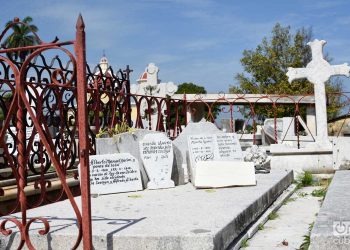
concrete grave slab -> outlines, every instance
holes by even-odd
[[[350,170],[341,170],[336,172],[328,189],[325,199],[319,212],[315,223],[311,233],[311,241],[310,250],[330,250],[328,249],[337,250],[345,250],[350,248],[350,192],[348,191],[350,188]]]
[[[335,170],[341,170],[350,169],[350,137],[344,137],[341,136],[337,137],[330,137],[330,139],[333,145],[333,166]]]
[[[191,184],[179,186],[172,189],[167,189],[135,192],[131,194],[124,193],[101,196],[91,199],[94,249],[128,249],[139,250],[150,249],[154,250],[173,249],[195,250],[224,249],[231,247],[234,241],[253,221],[257,219],[292,182],[294,173],[287,171],[274,171],[269,175],[257,175],[257,186],[228,188],[217,189],[214,193],[203,190],[196,190]],[[50,233],[45,236],[38,235],[38,228],[42,227],[42,223],[33,223],[30,228],[29,233],[33,245],[38,249],[68,249],[72,247],[78,234],[74,213],[68,201],[64,201],[29,210],[28,218],[43,216],[48,219],[51,227]],[[19,235],[16,231],[17,227],[12,227],[14,233],[9,238],[0,234],[0,244],[11,249],[16,247],[19,241]],[[11,215],[20,219],[21,213]],[[80,204],[80,197],[76,197],[76,202]]]
[[[288,169],[293,170],[296,172],[308,171],[314,174],[331,174],[338,170],[350,169],[350,137],[329,137],[332,144],[332,148],[325,148],[316,144],[307,144],[303,147],[299,149],[286,146],[288,145],[272,144],[270,146],[270,153],[272,154],[271,165],[273,169]]]

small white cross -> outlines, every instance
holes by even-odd
[[[311,62],[307,64],[306,68],[288,68],[287,76],[290,83],[296,79],[307,78],[310,82],[314,84],[315,104],[316,111],[317,133],[316,142],[323,144],[330,144],[328,137],[327,117],[326,102],[325,83],[329,80],[331,76],[340,75],[344,75],[349,77],[350,68],[347,63],[340,65],[331,65],[324,59],[323,54],[323,47],[326,42],[327,41],[314,39],[314,41],[307,43],[311,47],[312,57]]]

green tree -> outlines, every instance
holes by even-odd
[[[190,83],[184,82],[178,86],[178,91],[177,89],[176,94],[206,94],[207,92],[204,87],[197,85],[191,82]]]
[[[37,32],[38,30],[37,26],[31,24],[33,20],[32,17],[28,16],[24,18],[22,22],[26,24],[27,25],[17,24],[19,23],[14,24],[11,28],[13,32],[7,37],[2,46],[8,48],[13,48],[30,46],[35,45],[39,43],[39,41],[35,35],[31,33],[33,32]],[[14,53],[10,53],[9,55],[12,59],[17,60],[18,58],[23,62],[28,54],[31,52],[29,51],[19,51]],[[16,21],[11,21],[7,22],[6,27],[13,24]]]
[[[284,27],[278,23],[273,27],[270,40],[265,37],[255,50],[243,50],[243,56],[240,60],[245,73],[238,73],[235,77],[238,84],[230,87],[229,92],[234,93],[288,94],[292,95],[305,94],[312,94],[314,90],[313,85],[305,79],[297,80],[290,84],[286,75],[288,67],[304,67],[312,60],[311,50],[307,44],[312,38],[312,30],[303,28],[298,30],[293,34],[290,29],[290,26]],[[343,89],[340,79],[330,80],[326,85],[326,92],[339,92]],[[292,116],[295,110],[294,107],[279,106],[277,109],[277,116]],[[267,108],[269,109],[258,107],[255,113],[259,114],[259,119],[263,120],[266,117],[273,117],[273,108]],[[338,106],[340,101],[340,98],[332,98],[331,104],[328,108],[329,117],[334,116],[339,110]],[[325,60],[330,61],[327,55]],[[303,109],[300,113],[304,113]]]

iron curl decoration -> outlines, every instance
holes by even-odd
[[[18,249],[22,249],[25,243],[25,237],[23,231],[24,227],[20,221],[18,219],[14,218],[8,218],[4,220],[3,220],[0,225],[0,231],[3,235],[8,237],[9,236],[11,235],[13,231],[11,229],[7,229],[6,226],[7,223],[10,222],[14,223],[20,233],[20,236],[21,240],[17,248]]]
[[[60,50],[64,52],[68,55],[73,66],[73,71],[72,69],[73,74],[69,77],[71,78],[67,80],[67,75],[64,75],[64,71],[61,69],[55,69],[52,74],[51,79],[54,85],[58,86],[59,87],[70,87],[72,86],[76,76],[76,62],[74,57],[70,51],[64,48],[60,47],[53,47],[56,49]],[[61,79],[60,81],[58,78],[59,76]]]
[[[23,227],[22,223],[18,220],[14,218],[8,218],[4,220],[3,220],[0,225],[0,231],[4,236],[8,236],[12,234],[13,231],[11,229],[7,229],[6,226],[7,223],[10,222],[14,223],[18,228],[21,233]]]
[[[24,229],[24,235],[26,240],[25,242],[29,249],[35,249],[35,248],[32,244],[30,239],[29,232],[30,227],[33,222],[38,221],[42,222],[44,226],[44,229],[40,229],[38,230],[38,234],[43,236],[47,234],[49,232],[50,228],[50,226],[48,221],[46,218],[38,217],[34,217],[36,218],[31,218],[27,223]]]
[[[48,133],[48,129],[47,124],[39,123],[42,116],[38,116],[31,106],[26,95],[26,84],[22,86],[17,86],[16,91],[21,99],[34,124],[34,128],[36,129],[40,136],[41,140],[44,145],[51,160],[56,170],[56,172],[61,182],[62,187],[68,198],[76,216],[78,229],[79,232],[74,248],[78,246],[81,240],[82,236],[82,218],[81,213],[78,207],[76,202],[73,197],[72,193],[67,183],[66,178],[65,170],[61,168],[62,165],[53,144],[52,137]],[[31,65],[31,60],[36,56],[47,50],[57,49],[65,52],[69,56],[72,61],[74,66],[73,71],[72,77],[65,83],[61,83],[61,81],[51,76],[53,84],[48,84],[47,88],[48,87],[55,87],[54,92],[58,93],[58,97],[62,97],[61,96],[58,91],[65,88],[73,87],[73,82],[77,78],[75,77],[76,69],[75,60],[73,56],[67,49],[56,46],[50,47],[45,47],[38,49],[28,56],[21,66],[20,73],[17,77],[19,77],[18,82],[22,83],[26,83],[27,76],[28,70],[28,66]],[[48,222],[41,218],[34,219],[39,220],[43,222],[45,226],[44,231],[39,231],[43,233],[50,229],[47,226]],[[31,247],[30,239],[24,238],[29,247]],[[35,220],[27,222],[31,223]],[[17,114],[17,118],[19,117]]]
[[[5,236],[10,236],[13,232],[13,230],[6,228],[6,223],[10,222],[14,223],[16,227],[17,227],[20,234],[21,241],[17,249],[21,249],[25,243],[29,249],[35,249],[35,248],[31,242],[29,234],[29,230],[32,223],[36,221],[39,221],[43,223],[44,227],[43,229],[38,229],[38,234],[43,236],[47,234],[49,232],[50,228],[48,220],[46,218],[38,217],[34,217],[36,218],[31,218],[24,226],[18,219],[14,218],[8,218],[2,221],[0,225],[0,232]]]

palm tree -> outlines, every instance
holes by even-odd
[[[16,24],[12,26],[13,33],[7,37],[5,41],[4,42],[3,46],[7,48],[12,48],[29,46],[39,44],[39,39],[31,32],[37,32],[38,30],[37,26],[30,24],[33,20],[32,17],[28,16],[24,18],[22,22],[26,24],[27,25]],[[7,55],[11,58],[16,60],[19,58],[21,62],[23,62],[28,54],[31,52],[27,50],[28,51],[21,51],[10,53]],[[6,27],[12,24],[17,22],[15,21],[11,21],[7,22]]]

